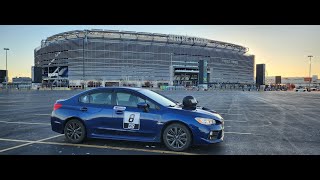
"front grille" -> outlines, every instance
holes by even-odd
[[[216,139],[218,137],[219,133],[219,131],[211,131],[209,135],[209,139],[212,140]]]
[[[221,139],[222,135],[222,130],[218,131],[210,131],[212,132],[211,135],[209,133],[209,140]]]

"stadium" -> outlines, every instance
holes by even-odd
[[[41,70],[42,84],[48,85],[68,87],[78,87],[109,86],[117,85],[142,86],[146,84],[150,84],[154,86],[168,85],[183,86],[195,86],[200,83],[209,84],[254,84],[254,55],[248,54],[248,48],[239,45],[196,37],[176,35],[126,31],[100,30],[92,29],[94,30],[78,30],[60,33],[41,41],[41,45],[34,50],[34,67]]]

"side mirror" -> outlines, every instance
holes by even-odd
[[[143,109],[144,109],[145,112],[149,112],[149,104],[148,104],[145,102],[141,102],[137,104],[137,107]]]

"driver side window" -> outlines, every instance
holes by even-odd
[[[148,100],[146,100],[146,103],[149,105],[150,109],[159,109],[159,107],[155,105],[155,104]]]
[[[136,95],[126,92],[120,92],[116,93],[116,105],[120,106],[137,107],[137,104],[142,102],[146,102],[149,105],[151,109],[158,109],[156,105],[150,101],[142,98]]]
[[[133,94],[125,92],[119,92],[117,93],[116,94],[116,105],[121,106],[137,107],[137,104],[140,102],[144,102],[145,100]]]

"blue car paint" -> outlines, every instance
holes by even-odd
[[[52,130],[59,133],[64,133],[64,126],[69,119],[75,118],[81,120],[86,128],[88,138],[110,139],[149,142],[161,142],[162,137],[161,136],[165,126],[173,122],[179,122],[185,124],[190,129],[192,134],[193,144],[197,145],[204,144],[210,144],[223,141],[224,136],[223,134],[224,124],[223,119],[219,114],[198,108],[194,110],[186,110],[179,106],[173,107],[165,107],[156,102],[139,92],[139,88],[95,88],[78,94],[66,100],[57,100],[58,103],[62,104],[62,107],[52,112],[51,121]],[[161,109],[152,109],[148,112],[144,112],[142,109],[135,107],[126,107],[125,111],[136,112],[140,113],[140,130],[131,130],[123,128],[123,114],[116,114],[115,105],[107,105],[85,104],[79,102],[79,98],[83,95],[93,92],[111,90],[113,91],[129,92],[144,98],[146,98],[158,106]],[[196,117],[210,118],[216,120],[217,124],[213,125],[204,125],[199,123],[194,119]],[[209,140],[209,133],[212,131],[222,131],[221,138]],[[84,106],[88,107],[88,111],[84,112],[79,109]]]

